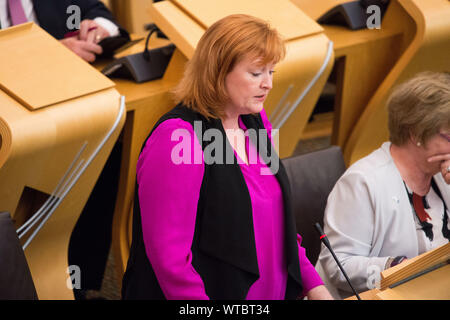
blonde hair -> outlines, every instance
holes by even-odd
[[[260,19],[245,14],[234,14],[221,19],[209,27],[201,38],[192,58],[187,64],[183,77],[173,92],[177,102],[182,102],[188,107],[208,118],[220,118],[224,112],[222,108],[228,100],[228,96],[225,86],[225,78],[237,63],[246,57],[253,58],[261,58],[260,63],[264,65],[271,62],[276,63],[284,58],[285,52],[284,43],[277,31],[266,22]]]
[[[403,145],[412,136],[419,142],[426,144],[429,138],[438,133],[442,129],[450,128],[450,73],[425,72],[421,72],[411,79],[396,87],[390,96],[387,103],[388,111],[388,124],[391,142],[397,145]]]

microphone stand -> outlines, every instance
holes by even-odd
[[[319,223],[316,223],[315,226],[316,229],[319,234],[320,238],[322,242],[328,249],[331,253],[339,268],[343,274],[347,282],[350,286],[353,292],[359,301],[361,299],[359,295],[354,288],[350,281],[350,280],[341,264],[334,252],[328,239],[326,235],[322,229]]]

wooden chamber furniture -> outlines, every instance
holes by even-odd
[[[322,25],[325,33],[334,44],[335,56],[335,62],[332,77],[336,85],[336,92],[332,128],[331,143],[339,146],[344,150],[350,135],[353,129],[374,93],[393,66],[401,51],[400,43],[402,38],[401,30],[385,26],[391,12],[384,17],[381,29],[370,29],[352,30],[344,26],[330,25]],[[348,2],[347,0],[321,0],[313,2],[306,0],[291,0],[312,18],[316,20],[326,12],[338,4]],[[392,11],[392,6],[387,10]]]
[[[448,56],[450,34],[448,14],[450,5],[448,1],[442,0],[423,1],[403,0],[392,0],[387,10],[380,29],[366,29],[354,31],[342,26],[322,25],[325,34],[335,45],[335,66],[333,72],[333,77],[336,83],[336,93],[331,143],[341,147],[344,151],[344,156],[347,166],[379,147],[382,142],[388,140],[387,125],[387,115],[385,109],[385,102],[393,86],[418,72],[426,70],[437,71],[449,71],[449,61]],[[317,19],[324,13],[336,5],[348,0],[320,0],[312,2],[308,0],[290,0],[313,19]]]
[[[152,127],[160,117],[174,107],[170,92],[178,82],[183,73],[184,67],[187,60],[179,50],[175,51],[163,78],[139,84],[126,79],[114,79],[116,87],[120,94],[125,96],[126,114],[126,119],[121,136],[123,146],[122,149],[121,164],[118,189],[114,213],[112,244],[119,284],[121,284],[122,276],[125,270],[130,248],[132,232],[132,213],[136,175],[136,165],[142,146]],[[149,49],[160,47],[169,44],[168,40],[160,39],[154,34],[149,42]],[[142,52],[144,45],[142,42],[117,55],[122,56]],[[101,70],[106,63],[96,63],[96,69]],[[132,34],[132,38],[137,37]]]
[[[148,8],[153,1],[151,0],[109,0],[107,1],[102,1],[106,3],[113,13],[115,18],[128,32],[141,35],[146,33],[144,27],[145,25],[151,22],[151,20],[147,12]]]
[[[113,83],[35,24],[27,23],[0,31],[0,150],[0,210],[10,212],[20,237],[39,299],[74,299],[68,265],[68,250],[71,233],[125,121],[125,107]]]

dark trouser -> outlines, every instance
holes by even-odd
[[[71,236],[69,247],[69,265],[75,265],[79,266],[81,273],[80,281],[81,285],[80,289],[74,289],[75,299],[83,299],[86,290],[100,290],[111,245],[113,216],[118,186],[122,146],[120,137],[113,149],[85,206],[75,226]]]

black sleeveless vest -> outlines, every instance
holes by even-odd
[[[238,163],[234,157],[234,164],[226,164],[225,160],[221,163],[206,164],[198,203],[194,236],[192,246],[192,265],[203,280],[206,292],[210,299],[225,300],[245,299],[251,285],[259,278],[259,274],[253,226],[251,201],[248,189]],[[165,299],[146,253],[143,238],[139,203],[138,188],[136,183],[134,206],[132,243],[128,262],[122,285],[122,299]],[[285,169],[278,157],[271,157],[280,162],[276,176],[282,189],[285,217],[285,246],[288,270],[288,276],[285,299],[294,299],[301,293],[302,289],[295,224],[291,209],[289,184]],[[174,118],[179,118],[190,123],[194,128],[194,121],[202,121],[202,135],[205,130],[213,128],[220,130],[223,135],[224,150],[234,155],[220,120],[214,119],[209,121],[199,114],[180,104],[158,120],[152,131],[163,121]],[[260,114],[240,116],[248,129],[264,129]],[[260,138],[258,134],[258,139],[266,139],[265,144],[269,151],[260,155],[271,155],[272,146],[267,135]],[[198,137],[203,149],[211,142],[204,142],[202,138]],[[256,147],[261,145],[254,140]]]

